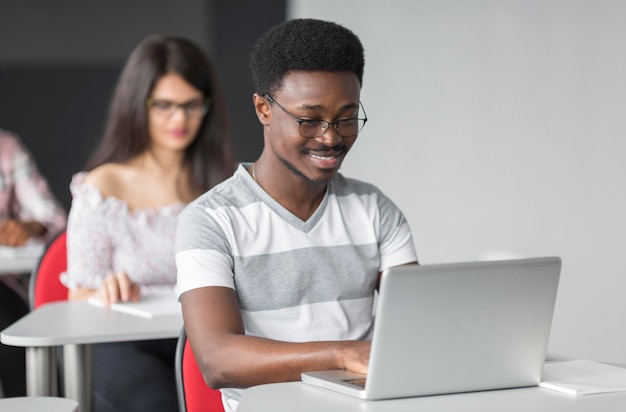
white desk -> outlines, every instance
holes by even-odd
[[[44,249],[44,245],[38,244],[34,244],[20,248],[13,248],[4,246],[0,246],[0,275],[7,274],[29,274],[37,264]]]
[[[291,382],[256,386],[245,391],[237,412],[320,412],[456,412],[610,412],[626,412],[626,392],[576,397],[537,387],[437,396],[432,396],[380,401],[365,401],[299,382]]]
[[[13,398],[8,398],[0,399],[0,412],[79,412],[79,406],[78,402],[69,399],[52,397],[15,397]]]
[[[14,257],[10,258],[8,257],[0,256],[0,275],[11,274],[26,274],[31,272],[39,260],[39,257]]]
[[[0,333],[0,341],[5,345],[26,347],[27,391],[28,396],[52,396],[56,394],[57,387],[56,346],[63,345],[64,381],[66,397],[79,401],[81,412],[91,412],[92,375],[91,366],[91,344],[96,343],[172,338],[178,337],[183,326],[182,315],[173,315],[145,318],[95,306],[83,301],[79,302],[62,301],[44,305],[26,315]]]

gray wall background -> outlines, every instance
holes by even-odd
[[[549,349],[551,358],[588,358],[603,361],[626,362],[626,259],[626,192],[623,185],[626,174],[626,123],[624,119],[626,88],[626,3],[619,0],[427,0],[378,2],[374,0],[290,0],[288,17],[316,17],[340,22],[358,33],[366,48],[366,64],[362,101],[370,119],[344,164],[343,173],[377,183],[405,212],[414,233],[417,251],[422,263],[549,255],[561,255],[563,266]]]
[[[0,127],[18,133],[32,152],[42,172],[48,179],[52,190],[68,209],[70,205],[69,183],[73,173],[80,171],[101,135],[112,90],[125,60],[139,41],[148,35],[156,33],[178,35],[193,40],[209,53],[214,60],[225,90],[235,137],[236,160],[255,160],[262,148],[262,134],[251,103],[252,90],[248,65],[248,56],[258,36],[272,25],[285,19],[285,0],[254,1],[182,0],[174,2],[166,0],[115,0],[86,2],[78,0],[1,0],[0,8]]]

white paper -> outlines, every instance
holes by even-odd
[[[542,380],[539,386],[549,389],[577,396],[584,395],[626,391],[626,369],[602,363],[585,360],[576,360],[572,361],[545,363]]]
[[[175,292],[166,292],[152,293],[142,295],[139,301],[133,302],[120,302],[108,305],[110,309],[142,317],[151,318],[161,316],[182,314],[181,306],[177,299]],[[88,299],[89,303],[97,306],[104,307],[103,303],[97,297],[93,296]]]

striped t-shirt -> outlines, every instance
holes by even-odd
[[[242,163],[232,177],[195,200],[180,214],[176,238],[177,290],[179,295],[189,290],[207,286],[221,286],[235,289],[243,318],[246,334],[291,342],[330,340],[363,340],[371,337],[373,299],[378,273],[389,267],[417,261],[410,228],[400,210],[375,186],[337,174],[329,183],[324,198],[315,213],[306,221],[302,221],[269,196],[251,177]],[[237,396],[232,391],[226,390],[226,397]]]

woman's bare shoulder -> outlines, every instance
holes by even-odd
[[[125,193],[125,182],[128,181],[128,176],[131,171],[129,166],[123,164],[111,163],[107,163],[99,166],[87,173],[84,180],[85,184],[89,184],[97,188],[104,197],[110,196],[121,197],[120,194]]]

